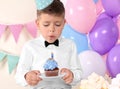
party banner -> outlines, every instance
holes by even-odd
[[[9,69],[9,73],[11,73],[13,71],[17,64],[19,60],[19,57],[17,56],[7,55],[8,63]]]
[[[8,62],[8,65],[9,73],[13,73],[12,72],[15,68],[18,63],[19,59],[19,57],[18,56],[12,55],[2,52],[0,52],[0,63],[3,59],[4,61],[4,58],[7,58]]]
[[[18,25],[10,25],[9,27],[13,35],[16,42],[17,42],[21,31],[23,27],[21,24],[16,24]]]
[[[38,36],[37,35],[37,28],[35,22],[30,22],[26,24],[18,24],[6,25],[0,24],[0,38],[6,29],[7,26],[11,32],[12,33],[15,40],[17,42],[19,38],[19,36],[23,28],[25,27],[28,32],[34,37]]]
[[[36,29],[37,31],[37,27],[35,23],[36,22],[31,22],[26,24],[25,25],[25,26],[29,33],[34,37],[36,37],[37,33]]]
[[[6,54],[7,53],[4,53],[0,52],[0,62],[5,58]]]
[[[0,23],[0,38],[6,28],[6,25],[1,25]]]

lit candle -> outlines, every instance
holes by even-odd
[[[53,60],[54,56],[53,51],[51,54],[51,57]]]

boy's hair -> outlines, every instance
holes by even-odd
[[[65,14],[65,9],[63,3],[59,0],[53,0],[53,2],[47,7],[41,10],[37,10],[37,16],[38,18],[41,14],[42,13],[54,15],[59,16],[63,15],[64,18]]]

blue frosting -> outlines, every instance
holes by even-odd
[[[48,59],[44,65],[45,66],[43,66],[45,70],[52,70],[56,68],[57,66],[58,68],[58,65],[56,61],[52,59]]]

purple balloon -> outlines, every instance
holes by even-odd
[[[118,45],[117,45],[111,49],[111,50],[108,54],[108,56],[106,62],[107,68],[111,76],[112,77],[116,77],[117,74],[120,73],[120,44]]]
[[[100,14],[97,19],[98,20],[106,18],[113,18],[110,16],[105,12],[104,12]]]
[[[108,14],[114,17],[115,16],[120,14],[120,0],[102,0],[102,4],[107,14]]]
[[[115,46],[116,43],[118,39],[119,34],[118,29],[116,25],[111,18],[105,18],[101,19],[97,21],[96,22],[96,23],[90,32],[89,35],[90,44],[92,49],[102,55],[103,55],[110,51],[113,46]]]

